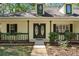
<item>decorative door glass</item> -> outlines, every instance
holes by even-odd
[[[35,27],[35,35],[38,35],[38,31],[39,29],[37,25]]]
[[[41,35],[44,35],[44,26],[41,26]]]

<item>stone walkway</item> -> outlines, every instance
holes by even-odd
[[[46,48],[44,44],[43,40],[39,40],[37,41],[36,41],[32,51],[31,56],[47,56],[47,53]]]

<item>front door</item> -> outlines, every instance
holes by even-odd
[[[33,28],[34,34],[33,32],[34,38],[45,38],[46,34],[46,25],[44,24],[37,24],[39,23],[33,25],[34,30]]]

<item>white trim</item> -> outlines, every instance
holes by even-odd
[[[75,17],[71,16],[67,17],[41,17],[37,16],[39,17],[0,17],[0,19],[79,19],[79,17]]]
[[[45,21],[44,22],[50,21],[54,21],[52,22],[57,21],[65,21],[63,22],[68,21],[76,22],[79,21],[79,17],[37,17],[33,18],[21,17],[0,17],[0,22],[11,22],[9,21],[13,22],[11,21],[19,22],[17,21],[22,22],[28,21],[28,20],[33,22],[34,20],[34,22],[39,21],[43,21],[41,22]],[[37,19],[38,19],[38,20],[37,21]]]

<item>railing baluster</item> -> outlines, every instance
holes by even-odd
[[[20,35],[21,34],[17,34],[17,40],[21,39],[20,38],[19,39]]]
[[[23,40],[22,37],[23,39],[22,33],[21,35],[21,39],[19,40]]]
[[[24,40],[23,35],[22,36],[22,40]]]
[[[3,36],[2,40],[6,40],[6,34],[2,34],[2,38]]]
[[[63,41],[63,34],[61,36]]]
[[[64,33],[62,36],[62,40],[64,40]]]
[[[78,41],[79,39],[79,33],[78,35]]]
[[[10,40],[8,41],[13,40],[14,41],[19,40],[17,41],[22,40],[28,40],[28,33],[18,33],[14,34],[8,33],[0,33],[0,40],[8,40],[6,41]]]
[[[25,41],[25,37],[23,33],[23,38]]]
[[[21,38],[20,36],[20,40],[22,40],[22,35],[20,33]]]
[[[78,34],[76,34],[76,38],[78,41]]]
[[[6,40],[6,34],[2,34],[4,38],[1,40]]]

